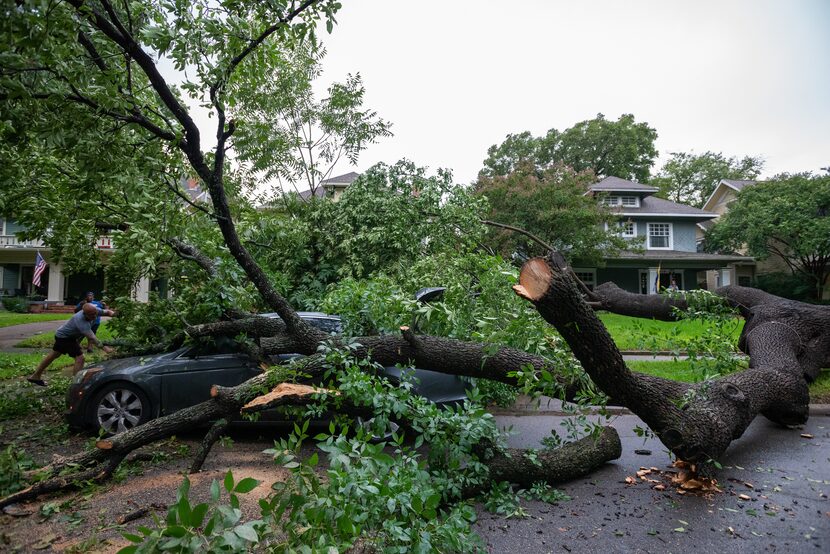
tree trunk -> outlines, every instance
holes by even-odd
[[[803,304],[744,287],[724,287],[717,292],[740,309],[747,319],[740,345],[750,357],[750,369],[692,386],[658,378],[646,378],[628,370],[619,351],[607,331],[580,294],[573,277],[561,257],[531,259],[524,264],[515,292],[535,305],[541,316],[559,331],[593,380],[602,390],[634,412],[650,426],[664,444],[681,459],[700,463],[718,459],[732,441],[741,435],[757,414],[761,413],[773,421],[785,425],[803,424],[807,419],[809,398],[807,384],[830,359],[830,308]],[[681,306],[683,302],[626,293],[614,286],[602,285],[595,292],[601,306],[619,313],[673,319],[671,305]]]

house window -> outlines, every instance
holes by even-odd
[[[596,283],[596,273],[594,269],[574,269],[574,273],[586,286],[589,290],[593,291],[595,287]]]
[[[626,221],[621,224],[620,229],[620,236],[626,238],[631,238],[636,237],[637,232],[636,229],[636,223],[632,221]]]
[[[672,223],[648,223],[648,249],[663,249],[670,250],[672,247]]]
[[[617,207],[621,206],[626,207],[640,207],[639,197],[635,196],[625,196],[611,195],[609,196],[605,196],[600,199],[600,204],[609,207]]]
[[[605,231],[613,230],[614,233],[623,238],[635,238],[637,235],[637,227],[635,222],[629,220],[627,221],[611,224],[605,223]]]

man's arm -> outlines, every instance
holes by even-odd
[[[109,353],[113,351],[112,347],[105,346],[101,340],[97,338],[94,332],[90,329],[88,332],[84,332],[84,336],[86,336],[90,344],[94,344],[106,352]]]

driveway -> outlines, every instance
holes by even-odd
[[[54,320],[23,324],[0,328],[0,352],[15,353],[38,352],[42,349],[20,348],[14,348],[14,345],[18,343],[22,340],[37,334],[40,334],[57,330],[67,320]]]

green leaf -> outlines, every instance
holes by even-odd
[[[201,527],[208,510],[210,506],[206,503],[202,503],[194,507],[190,515],[190,525],[193,527]]]
[[[224,480],[224,486],[225,490],[229,493],[233,491],[234,484],[234,480],[233,475],[230,469],[226,474]]]
[[[233,490],[233,492],[243,494],[247,493],[251,491],[258,486],[262,482],[255,479],[248,477],[250,478],[245,478],[240,481]]]
[[[234,533],[241,538],[247,541],[256,543],[260,540],[256,532],[250,523],[247,523],[234,529]]]
[[[162,534],[165,536],[180,538],[187,534],[187,530],[183,526],[177,525],[173,525],[165,528]]]

